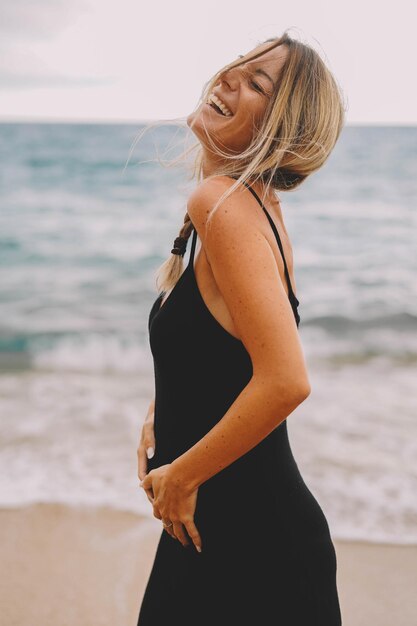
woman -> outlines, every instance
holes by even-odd
[[[197,161],[198,185],[190,195],[183,227],[158,277],[161,291],[150,312],[148,328],[155,369],[156,394],[145,421],[138,450],[139,477],[157,518],[164,524],[140,610],[138,626],[190,625],[242,626],[252,624],[292,626],[340,626],[341,620],[336,581],[336,556],[325,515],[301,476],[287,437],[286,417],[310,395],[310,386],[298,331],[299,318],[290,243],[275,190],[291,190],[324,164],[339,137],[344,121],[344,111],[337,83],[315,50],[285,34],[281,37],[267,40],[217,73],[205,88],[200,105],[186,120],[201,146]],[[192,233],[191,253],[185,272],[181,266],[187,240]],[[201,243],[194,262],[197,237]]]

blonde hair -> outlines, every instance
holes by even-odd
[[[202,106],[221,77],[230,70],[258,57],[280,45],[287,45],[288,53],[280,72],[279,78],[260,127],[255,129],[252,140],[246,149],[235,154],[228,150],[224,151],[216,144],[204,127],[206,138],[211,150],[222,159],[214,174],[204,177],[205,181],[215,176],[229,176],[237,179],[221,196],[209,214],[206,225],[208,226],[214,213],[223,201],[233,193],[244,180],[253,184],[260,180],[263,188],[262,201],[267,195],[270,188],[281,191],[292,191],[324,164],[338,140],[345,121],[345,108],[341,90],[336,80],[316,50],[309,45],[289,36],[287,28],[281,37],[270,38],[261,43],[271,43],[259,51],[246,54],[244,60],[236,60],[222,68],[204,85],[196,110]],[[175,285],[183,270],[182,254],[172,254],[158,269],[156,279],[157,289],[167,292]],[[191,150],[198,149],[190,176],[198,182],[203,180],[203,151],[199,141],[189,150],[185,150],[171,165],[183,160]],[[187,211],[178,236],[187,240],[192,232],[193,226]],[[143,132],[155,125],[151,124]]]

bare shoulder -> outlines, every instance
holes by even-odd
[[[188,203],[188,212],[200,238],[217,287],[228,309],[238,334],[251,357],[254,374],[272,378],[275,384],[288,390],[293,389],[295,394],[303,393],[308,385],[304,360],[292,309],[281,279],[274,255],[259,218],[259,205],[245,186],[240,186],[218,207],[210,219],[210,226],[206,227],[207,218],[218,200],[233,185],[234,180],[228,177],[217,177],[201,183],[190,195]]]
[[[210,238],[210,246],[221,246],[230,239],[231,235],[242,237],[259,234],[261,231],[258,211],[252,195],[243,185],[239,185],[227,198],[223,200],[218,208],[213,213],[213,209],[224,194],[228,192],[236,181],[228,176],[217,176],[203,181],[193,190],[188,199],[187,209],[204,247],[207,242],[207,238]],[[210,228],[206,230],[206,223],[210,215]]]

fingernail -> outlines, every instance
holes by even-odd
[[[146,451],[146,452],[148,459],[152,458],[154,455],[154,448],[152,447],[148,447]]]
[[[202,551],[201,547],[197,545],[196,547],[197,551],[201,553]]]

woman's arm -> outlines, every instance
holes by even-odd
[[[139,480],[143,480],[146,475],[148,465],[147,460],[153,456],[155,449],[154,420],[155,399],[153,399],[150,404],[141,429],[140,438],[137,450],[138,466],[138,476]]]
[[[144,421],[153,421],[154,419],[155,399],[156,398],[153,398],[150,403],[147,414]]]
[[[264,233],[265,215],[248,190],[237,190],[219,207],[213,216],[211,225],[206,229],[207,216],[215,202],[232,182],[226,176],[202,182],[189,199],[188,212],[198,232],[214,277],[243,343],[250,356],[253,368],[252,378],[223,417],[209,433],[171,464],[173,475],[191,486],[198,486],[254,447],[285,419],[311,392],[302,348],[293,313],[284,284],[283,262],[279,270],[271,246]]]
[[[171,469],[175,478],[192,490],[200,485],[247,452],[260,442],[290,414],[309,394],[308,389],[303,393],[297,389],[279,388],[276,381],[260,377],[252,377],[249,382],[219,422],[199,441],[190,449],[172,462]]]

